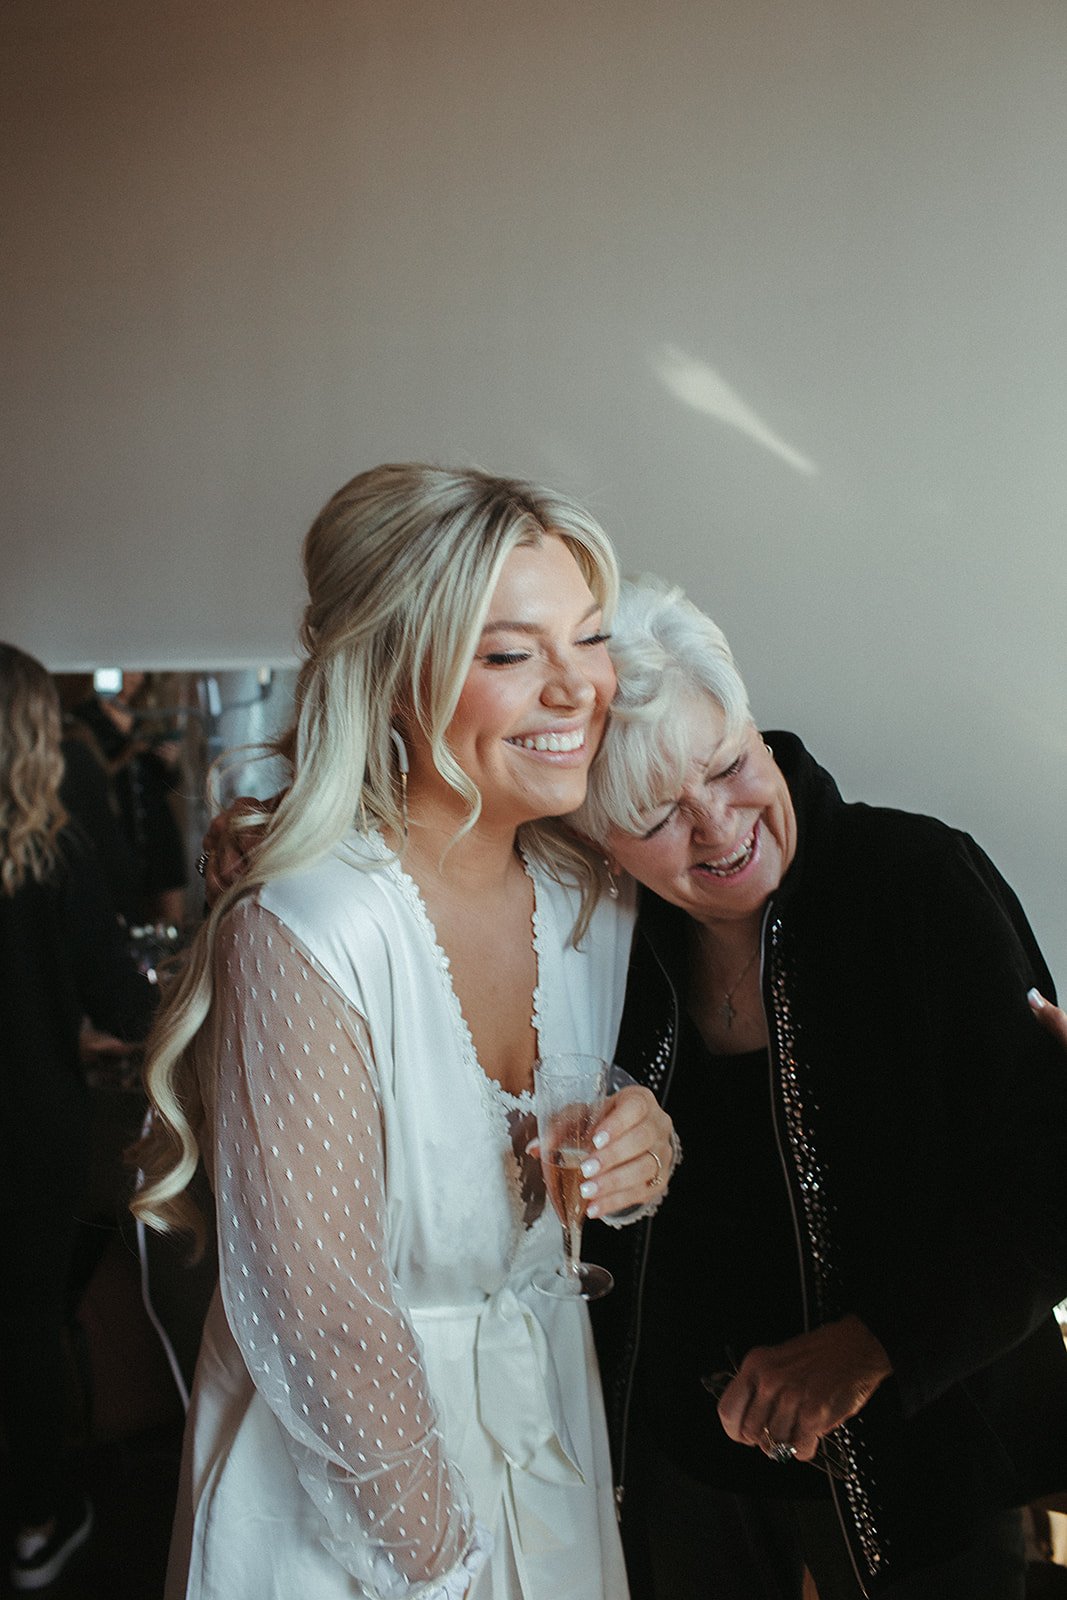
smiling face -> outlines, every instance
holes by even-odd
[[[690,699],[683,714],[691,760],[682,785],[646,816],[647,828],[639,835],[612,830],[606,844],[612,856],[643,885],[703,923],[756,921],[795,856],[796,819],[786,782],[752,723],[726,738],[724,711],[709,695]]]
[[[584,798],[589,768],[602,736],[616,680],[601,630],[600,608],[568,547],[559,536],[548,535],[535,545],[516,547],[505,561],[470,668],[446,734],[450,752],[481,793],[483,824],[515,828],[522,823],[573,812]],[[426,741],[412,738],[409,792],[412,809],[436,802],[463,816],[467,808],[436,771]]]

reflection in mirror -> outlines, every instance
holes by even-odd
[[[189,672],[101,668],[92,673],[54,675],[64,712],[65,806],[94,840],[116,901],[129,927],[174,937],[200,916],[202,896],[193,866],[212,811],[239,793],[267,797],[281,785],[278,763],[257,758],[257,747],[274,740],[291,719],[297,668],[266,668]],[[212,766],[228,751],[231,756],[212,774]]]

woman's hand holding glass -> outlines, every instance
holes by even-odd
[[[579,1295],[587,1299],[598,1298],[612,1288],[612,1277],[604,1268],[580,1262],[581,1229],[586,1216],[607,1215],[647,1203],[665,1184],[673,1157],[672,1124],[648,1090],[636,1085],[625,1086],[605,1105],[612,1069],[601,1059],[576,1053],[546,1057],[535,1064],[535,1090],[539,1135],[533,1149],[541,1158],[547,1192],[562,1225],[565,1259],[562,1268],[536,1276],[534,1286],[555,1296]]]
[[[666,1187],[674,1158],[673,1123],[648,1089],[632,1083],[611,1095],[592,1135],[593,1149],[583,1167],[582,1196],[587,1201],[586,1216],[592,1218],[610,1216],[658,1199]]]
[[[590,1142],[592,1146],[582,1168],[582,1198],[586,1201],[585,1218],[610,1217],[657,1201],[665,1192],[676,1157],[673,1122],[648,1089],[631,1082],[612,1093],[612,1078],[618,1068],[609,1069],[608,1096],[602,1113],[596,1121]],[[534,1138],[527,1147],[530,1155],[540,1158],[540,1141]]]
[[[587,1207],[583,1174],[587,1165],[592,1165],[593,1134],[601,1115],[607,1087],[608,1063],[593,1055],[570,1053],[544,1057],[534,1064],[534,1081],[538,1134],[538,1148],[547,1194],[561,1224],[564,1260],[555,1270],[541,1270],[532,1278],[534,1288],[552,1297],[594,1299],[609,1293],[614,1281],[607,1269],[581,1261],[581,1233]]]

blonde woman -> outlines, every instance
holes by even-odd
[[[204,1600],[388,1597],[620,1600],[627,1593],[614,1516],[603,1411],[584,1305],[534,1294],[530,1276],[558,1251],[558,1233],[530,1154],[532,1066],[538,1050],[611,1055],[619,1019],[633,918],[629,901],[602,896],[604,866],[546,821],[579,806],[616,683],[604,639],[617,588],[614,556],[596,521],[565,496],[475,472],[397,465],[361,474],[332,497],[304,545],[308,591],[295,725],[282,742],[291,782],[251,853],[245,876],[218,899],[160,1025],[147,1077],[157,1119],[142,1158],[147,1180],[134,1208],[153,1225],[192,1225],[185,1189],[202,1155],[213,1177],[218,1209],[220,1287],[204,1336],[189,1426],[167,1594]],[[598,1130],[598,1170],[587,1175],[591,1211],[607,1214],[656,1200],[671,1161],[670,1123],[646,1089],[619,1093]]]
[[[98,1028],[129,1041],[144,1037],[156,992],[137,972],[125,948],[93,849],[69,821],[58,797],[62,773],[59,704],[52,682],[41,663],[10,645],[0,644],[0,1039],[3,1043],[3,1115],[0,1119],[0,1222],[5,1243],[4,1295],[0,1298],[0,1392],[15,1504],[16,1533],[9,1561],[9,1579],[17,1590],[37,1589],[53,1581],[91,1532],[92,1509],[64,1457],[67,1291],[88,1162],[88,1102],[78,1058],[79,1028],[86,1013]]]

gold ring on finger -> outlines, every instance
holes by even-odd
[[[647,1180],[646,1187],[650,1190],[656,1189],[659,1185],[663,1169],[661,1160],[654,1150],[650,1148],[646,1153],[655,1163],[655,1174]]]

